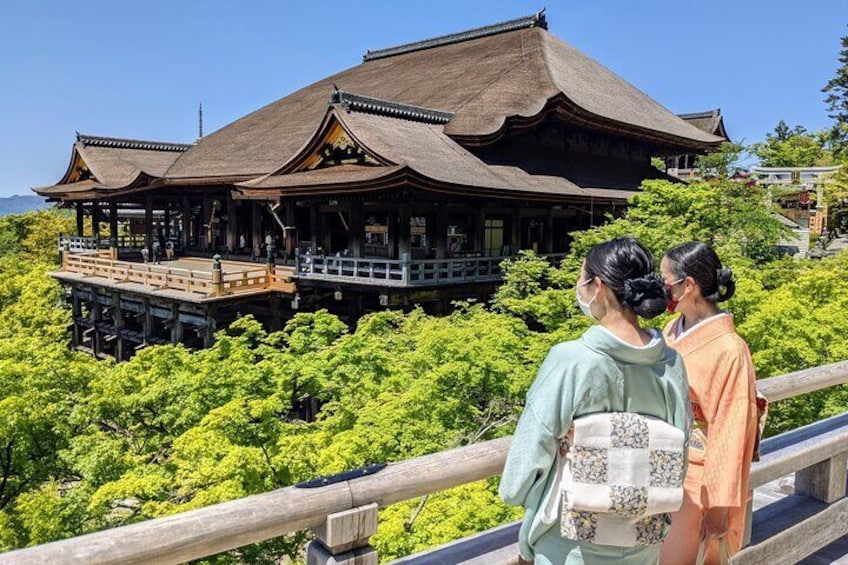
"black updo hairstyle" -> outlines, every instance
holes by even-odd
[[[669,261],[672,272],[676,279],[687,277],[692,277],[698,285],[705,300],[714,303],[720,302],[730,299],[735,293],[735,281],[731,270],[722,267],[721,261],[715,251],[710,245],[701,242],[693,241],[678,245],[668,250],[664,255]]]
[[[587,254],[584,267],[588,281],[596,276],[609,287],[620,304],[629,309],[639,316],[650,319],[665,311],[667,304],[667,289],[662,279],[655,273],[654,260],[650,252],[633,237],[620,237],[610,241],[596,245]]]

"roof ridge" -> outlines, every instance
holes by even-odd
[[[147,150],[156,151],[164,151],[185,152],[195,144],[187,144],[135,139],[87,135],[76,132],[76,140],[86,146]]]
[[[344,91],[336,88],[331,95],[330,104],[339,104],[349,112],[355,111],[433,124],[446,124],[453,118],[454,114],[450,112],[365,96]]]
[[[373,51],[369,50],[363,55],[363,62],[366,62],[411,52],[462,42],[469,40],[526,28],[539,27],[547,30],[547,23],[544,9],[536,14],[451,34]]]
[[[682,119],[695,119],[704,118],[717,117],[721,115],[721,111],[720,107],[715,109],[699,112],[689,113],[685,113],[677,114],[678,117]]]

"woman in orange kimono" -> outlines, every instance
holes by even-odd
[[[718,308],[717,303],[729,299],[734,293],[735,285],[731,271],[723,268],[713,248],[701,242],[689,242],[675,247],[666,252],[661,264],[661,272],[670,292],[669,310],[681,314],[665,328],[664,335],[668,345],[681,354],[688,375],[694,420],[689,449],[689,465],[684,485],[685,495],[682,509],[672,515],[672,528],[661,550],[661,563],[671,565],[695,564],[701,539],[707,540],[706,563],[720,563],[720,547],[724,541],[731,556],[740,550],[745,526],[745,511],[750,498],[749,477],[757,427],[757,414],[754,371],[748,346],[736,332],[732,316]]]

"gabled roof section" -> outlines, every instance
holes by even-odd
[[[77,197],[84,193],[88,197],[98,194],[102,195],[143,185],[163,176],[179,155],[189,149],[192,145],[175,143],[87,135],[77,133],[68,168],[60,181],[53,186],[32,188],[39,195],[61,199],[73,195]]]
[[[537,27],[547,30],[547,22],[543,10],[536,14],[470,30],[388,48],[373,51],[369,50],[363,57],[363,62],[366,62],[407,53],[424,50],[516,30]]]
[[[620,200],[631,196],[643,179],[658,171],[646,163],[643,171],[610,172],[606,163],[594,172],[584,172],[579,176],[533,174],[515,166],[487,164],[445,133],[446,125],[401,118],[379,112],[348,109],[337,103],[331,105],[311,139],[294,158],[267,176],[235,184],[247,198],[309,195],[382,190],[402,186],[415,186],[433,191],[519,198],[598,198]],[[352,143],[376,162],[370,163],[352,158],[334,163],[330,166],[315,166],[317,156],[327,155],[328,140],[332,141],[339,131]]]
[[[726,131],[721,111],[719,108],[702,112],[678,114],[680,118],[697,128],[708,133],[724,138],[724,140],[729,141],[729,137]]]
[[[533,26],[529,20],[513,29],[507,23],[489,28],[403,46],[390,54],[368,58],[365,62],[301,89],[199,140],[195,147],[181,154],[166,176],[166,182],[195,184],[205,178],[242,180],[267,174],[295,155],[314,132],[326,110],[326,95],[335,86],[363,97],[453,114],[443,132],[466,145],[489,143],[509,127],[531,127],[551,112],[583,127],[641,140],[674,151],[701,151],[718,145],[724,140],[687,123],[605,67],[549,33],[539,20]],[[360,105],[351,99],[351,107]]]

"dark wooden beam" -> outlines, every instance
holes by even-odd
[[[76,229],[78,238],[84,236],[84,211],[82,202],[78,202],[75,204],[76,212]]]
[[[145,245],[148,250],[150,259],[153,259],[152,247],[153,237],[153,195],[148,193],[145,199],[145,217],[144,221],[145,235]]]
[[[361,202],[352,202],[350,208],[349,226],[350,232],[349,236],[350,246],[353,257],[358,258],[363,256],[364,248],[364,223],[362,211],[362,206]]]
[[[191,207],[189,197],[186,193],[182,197],[182,209],[181,234],[181,244],[184,251],[189,245],[189,241],[192,219]]]

